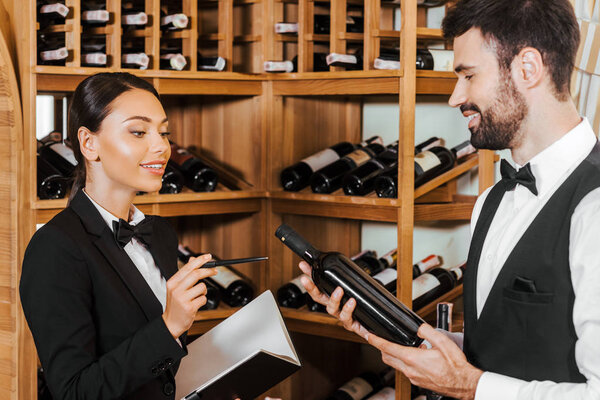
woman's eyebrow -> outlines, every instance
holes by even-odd
[[[152,121],[153,120],[145,116],[133,116],[124,120],[123,122],[127,122],[128,121],[137,119],[146,122],[151,123]],[[168,121],[168,118],[166,117],[160,122],[163,123],[164,123]]]

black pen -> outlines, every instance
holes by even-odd
[[[247,258],[243,258],[224,260],[212,260],[205,263],[202,267],[210,268],[220,266],[224,266],[228,265],[246,263],[263,261],[268,260],[268,257],[251,257]]]

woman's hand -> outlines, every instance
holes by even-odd
[[[206,284],[197,282],[203,279],[217,274],[217,270],[213,268],[201,268],[204,264],[212,259],[211,254],[205,254],[199,257],[192,257],[187,264],[183,267],[167,281],[167,297],[165,310],[162,316],[164,321],[172,336],[176,339],[191,327],[195,316],[199,308],[206,304]]]
[[[342,322],[344,328],[361,336],[363,339],[368,340],[368,331],[357,321],[353,319],[352,315],[357,302],[352,298],[347,301],[340,310],[340,303],[343,296],[343,290],[340,286],[336,288],[330,297],[320,291],[309,277],[312,275],[312,269],[308,263],[301,261],[299,265],[300,269],[307,275],[301,278],[302,283],[307,291],[314,301],[325,306],[329,314],[335,317]]]

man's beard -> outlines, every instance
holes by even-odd
[[[461,113],[470,110],[478,112],[480,115],[479,125],[470,129],[471,133],[471,144],[478,149],[500,150],[513,147],[518,136],[523,121],[527,115],[528,109],[524,96],[518,91],[508,71],[501,72],[503,84],[498,84],[496,98],[486,111],[482,112],[479,107],[472,103],[466,103],[461,106]]]

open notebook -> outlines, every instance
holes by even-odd
[[[201,399],[212,400],[232,400],[238,398],[245,400],[253,399],[266,391],[299,369],[301,365],[272,293],[267,290],[240,310],[188,345],[188,355],[182,359],[176,378],[176,399],[197,400]]]

